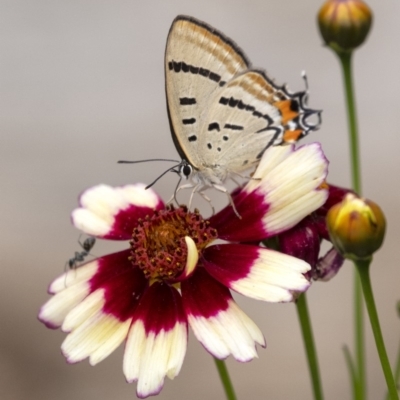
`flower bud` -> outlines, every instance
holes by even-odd
[[[383,242],[386,224],[384,214],[378,205],[372,201],[360,198],[349,192],[342,202],[335,205],[329,210],[327,217],[327,224],[330,237],[332,242],[337,249],[343,256],[354,260],[369,259],[375,251],[379,249]]]
[[[361,0],[329,0],[324,3],[319,12],[318,17],[318,22],[321,34],[325,42],[336,51],[349,51],[354,49],[362,44],[368,35],[372,22],[372,12],[366,3]]]

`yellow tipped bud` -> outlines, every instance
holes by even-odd
[[[367,259],[371,257],[373,253],[381,247],[385,233],[386,223],[384,215],[380,207],[372,201],[360,198],[350,192],[341,202],[333,206],[329,211],[327,215],[327,223],[329,234],[333,244],[344,257],[356,260]]]
[[[361,0],[329,0],[324,3],[319,12],[318,17],[318,22],[321,34],[326,44],[338,51],[350,51],[361,45],[365,40],[369,32],[372,22],[372,12],[366,3]]]

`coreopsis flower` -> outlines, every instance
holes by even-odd
[[[89,357],[90,364],[94,365],[103,360],[125,340],[123,371],[128,382],[137,381],[137,394],[140,398],[160,393],[166,376],[172,379],[180,372],[186,350],[189,326],[208,352],[220,359],[231,356],[240,361],[248,361],[257,356],[256,345],[266,346],[261,331],[233,300],[230,290],[255,299],[273,302],[291,302],[297,293],[304,291],[309,287],[309,280],[304,276],[311,268],[306,262],[267,248],[238,242],[254,242],[289,229],[325,202],[328,192],[321,188],[327,173],[327,162],[318,144],[312,144],[295,150],[293,146],[271,148],[265,154],[254,176],[234,198],[239,219],[230,205],[207,221],[197,211],[191,212],[184,207],[167,207],[156,193],[140,184],[114,188],[106,185],[99,185],[85,191],[80,198],[80,207],[71,213],[73,224],[87,234],[101,239],[130,240],[130,247],[125,250],[98,258],[55,280],[48,290],[54,296],[41,308],[39,319],[50,328],[59,328],[68,333],[61,350],[69,362],[74,363]]]
[[[352,193],[351,190],[332,185],[328,185],[329,195],[326,201],[321,207],[298,223],[297,225],[277,236],[277,247],[284,253],[296,257],[305,261],[310,264],[311,268],[309,275],[313,280],[328,281],[336,275],[344,262],[344,258],[337,249],[333,246],[322,256],[320,256],[321,240],[331,241],[328,231],[326,218],[329,211],[333,206],[341,202],[347,194]]]

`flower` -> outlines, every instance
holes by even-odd
[[[384,215],[380,207],[375,203],[366,199],[360,198],[354,194],[349,193],[342,201],[331,208],[328,213],[327,218],[327,225],[331,239],[338,251],[345,257],[354,260],[359,260],[370,259],[373,253],[379,249],[383,243],[386,227],[386,223]]]
[[[321,34],[326,44],[339,51],[350,51],[361,45],[365,40],[369,32],[372,22],[372,12],[366,3],[361,0],[329,0],[324,3],[319,12],[318,17],[318,22]]]
[[[277,248],[284,253],[303,260],[310,264],[311,268],[309,275],[313,280],[328,281],[336,275],[344,262],[344,258],[333,246],[320,258],[320,245],[322,240],[331,241],[329,235],[326,221],[326,217],[330,208],[342,200],[351,190],[327,184],[329,195],[326,201],[321,207],[298,223],[297,225],[277,236],[278,243]]]
[[[84,192],[80,198],[80,207],[72,212],[73,225],[90,235],[103,239],[130,240],[130,248],[98,258],[55,280],[48,290],[53,296],[41,309],[39,319],[50,328],[60,328],[68,334],[62,345],[62,350],[68,361],[74,363],[89,357],[90,364],[94,365],[103,360],[126,339],[122,371],[129,382],[137,381],[137,395],[142,398],[159,393],[167,375],[171,380],[180,372],[186,350],[189,324],[197,338],[213,356],[223,360],[230,355],[240,361],[248,361],[257,356],[256,343],[265,347],[265,340],[259,328],[239,307],[232,298],[230,289],[251,298],[273,302],[288,302],[293,300],[296,293],[305,291],[310,284],[304,275],[311,268],[306,262],[260,246],[238,243],[257,241],[287,230],[325,202],[327,191],[320,188],[327,174],[327,162],[318,144],[311,144],[296,149],[292,146],[271,148],[265,154],[253,178],[235,195],[235,205],[242,219],[236,216],[232,207],[228,206],[208,220],[204,220],[198,211],[190,212],[184,207],[167,207],[156,193],[140,184],[114,188],[104,185],[96,186]],[[216,239],[228,241],[221,244]]]

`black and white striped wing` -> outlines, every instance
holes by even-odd
[[[237,45],[224,35],[206,24],[187,16],[178,16],[172,24],[167,41],[165,59],[166,90],[168,110],[173,140],[181,157],[185,159],[196,168],[200,168],[202,161],[199,150],[201,132],[199,127],[204,125],[204,121],[207,117],[212,100],[218,98],[219,94],[226,90],[224,85],[237,75],[248,69],[249,63],[246,57]]]
[[[200,129],[199,151],[203,156],[203,164],[213,166],[224,166],[228,172],[240,172],[259,162],[263,153],[269,146],[280,144],[284,141],[284,130],[282,112],[277,106],[286,102],[288,98],[285,92],[270,81],[262,71],[248,70],[228,82],[220,93],[216,93],[209,105],[207,117],[203,120]]]

